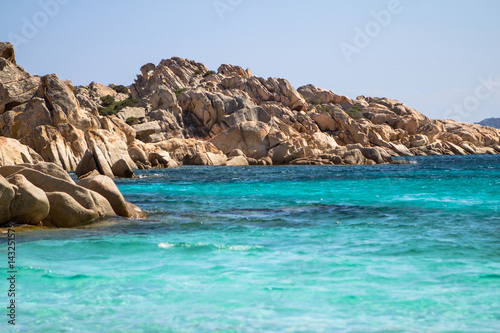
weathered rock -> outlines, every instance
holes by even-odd
[[[314,116],[313,120],[318,124],[319,128],[323,131],[335,131],[337,128],[337,124],[336,122],[329,113],[321,113],[314,115]]]
[[[217,154],[209,152],[204,153],[196,153],[193,155],[187,155],[183,161],[185,165],[202,165],[217,166],[221,166],[226,165],[227,160],[227,156],[223,154]]]
[[[355,149],[347,152],[342,156],[342,159],[345,164],[353,165],[360,164],[364,164],[366,160],[362,153],[359,149]]]
[[[11,219],[16,222],[34,225],[38,224],[48,216],[50,207],[47,197],[44,191],[30,183],[23,175],[17,174],[6,179],[12,184],[15,185],[15,196],[11,202],[10,207]]]
[[[411,152],[404,146],[401,144],[399,144],[389,143],[392,150],[401,156],[412,156]]]
[[[0,42],[0,58],[3,58],[12,64],[15,65],[17,64],[16,61],[14,48],[12,44],[7,42]]]
[[[323,89],[320,89],[311,84],[298,88],[298,92],[306,99],[306,101],[310,103],[313,102],[317,104],[322,103],[340,103],[348,101],[351,102],[351,100],[347,97],[334,94],[332,91],[328,91]]]
[[[14,199],[15,195],[15,191],[11,184],[0,174],[0,224],[2,224],[10,221],[11,216],[10,213],[10,202]]]
[[[66,181],[29,168],[26,168],[19,171],[15,174],[22,175],[31,183],[35,186],[41,189],[46,193],[51,192],[62,192],[67,194],[70,196],[82,206],[87,209],[94,211],[100,216],[109,215],[114,215],[114,212],[107,200],[97,193],[89,190],[77,185],[73,182]],[[0,169],[0,175],[4,175],[6,171],[3,166]]]
[[[30,163],[30,164],[42,162],[43,158],[30,148],[23,145],[18,141],[14,139],[4,137],[0,137],[0,166],[13,165],[25,163]]]
[[[154,121],[131,126],[135,129],[136,134],[136,138],[139,140],[144,141],[152,134],[159,133],[161,130],[161,128],[158,121]]]
[[[114,176],[110,165],[108,161],[105,157],[101,150],[97,145],[92,142],[92,154],[96,163],[97,169],[102,175],[105,175],[111,178],[115,177]]]
[[[48,224],[60,228],[67,228],[78,227],[92,222],[92,220],[101,216],[96,209],[85,208],[70,195],[64,192],[48,192],[46,194],[49,201],[50,209],[48,216],[43,221],[44,224]]]
[[[140,119],[145,117],[146,115],[146,111],[144,108],[138,107],[126,107],[116,114],[117,117],[122,120],[125,121],[130,118],[135,118]]]
[[[236,156],[229,159],[226,164],[228,166],[248,166],[249,164],[246,157],[242,156]]]
[[[114,175],[114,176],[122,178],[132,178],[135,176],[132,169],[124,159],[119,160],[113,164],[111,168]]]
[[[379,150],[375,148],[368,148],[362,147],[364,148],[359,149],[365,158],[368,159],[372,160],[378,164],[381,164],[387,162],[381,155]]]
[[[74,182],[73,181],[69,174],[60,167],[53,163],[43,162],[37,164],[21,164],[10,166],[5,166],[1,168],[2,176],[7,177],[13,175],[19,171],[25,169],[31,169],[36,170],[62,180],[70,182]]]
[[[91,151],[87,149],[84,155],[77,166],[76,171],[75,169],[75,174],[79,177],[88,173],[94,170],[97,170],[97,166],[95,160]]]
[[[267,156],[270,147],[268,135],[269,133],[269,126],[262,122],[245,122],[234,126],[212,138],[210,142],[226,154],[228,154],[236,149],[240,149],[246,156],[259,159]]]
[[[78,185],[98,193],[102,195],[110,204],[116,214],[120,216],[127,217],[134,215],[129,212],[127,204],[123,196],[120,192],[118,188],[111,178],[106,176],[100,175],[99,176],[89,177],[79,180],[77,184]]]

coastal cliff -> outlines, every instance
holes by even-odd
[[[257,165],[376,164],[393,162],[392,157],[403,156],[490,154],[500,154],[500,130],[479,125],[446,120],[432,120],[412,108],[392,99],[360,96],[354,99],[309,85],[296,89],[285,79],[261,78],[238,66],[222,65],[216,72],[197,62],[176,57],[142,67],[134,83],[128,87],[95,83],[76,87],[69,81],[61,81],[56,74],[34,77],[17,64],[13,47],[8,43],[0,43],[0,136],[17,139],[23,146],[22,152],[4,147],[0,149],[0,166],[20,163],[53,162],[65,170],[75,171],[79,177],[93,170],[107,176],[132,177],[134,169],[174,167],[180,165]]]

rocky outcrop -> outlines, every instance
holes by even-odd
[[[108,177],[100,175],[85,179],[76,184],[63,169],[53,163],[41,163],[36,165],[26,164],[0,167],[0,223],[5,223],[10,221],[20,224],[42,225],[57,227],[75,227],[87,224],[99,217],[117,215],[127,217],[139,217],[142,213],[138,207],[125,201],[112,179]]]
[[[75,89],[69,81],[61,81],[56,74],[46,75],[42,77],[32,76],[16,63],[12,45],[5,43],[0,43],[0,110],[0,136],[16,139],[34,151],[27,154],[15,154],[26,157],[21,163],[32,162],[35,151],[44,161],[56,163],[67,171],[74,171],[85,152],[93,145],[99,147],[105,157],[111,165],[121,159],[125,159],[132,167],[136,167],[128,155],[128,145],[135,141],[135,131],[118,118],[104,117],[97,114],[98,101],[102,94],[113,94],[115,99],[119,100],[123,94],[116,93],[113,89],[97,84],[92,84],[88,87]],[[7,163],[20,163],[10,159]],[[82,107],[80,101],[84,102]]]
[[[23,145],[18,141],[14,139],[0,136],[0,166],[6,166],[19,164],[24,163],[32,163],[30,164],[41,162],[43,161],[42,157],[38,154],[32,149],[28,147]]]

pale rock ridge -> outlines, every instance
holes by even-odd
[[[489,127],[446,120],[433,120],[394,99],[361,96],[353,99],[310,85],[296,89],[285,79],[255,77],[249,69],[227,64],[221,65],[217,72],[211,71],[203,64],[177,57],[163,60],[157,65],[149,63],[142,67],[128,94],[126,90],[93,82],[88,86],[75,87],[68,81],[62,81],[54,74],[41,77],[32,76],[16,64],[13,47],[7,43],[0,43],[0,135],[16,139],[32,148],[31,152],[16,155],[16,162],[10,157],[4,164],[35,161],[40,157],[45,161],[54,162],[66,170],[76,170],[80,177],[93,169],[110,176],[133,177],[133,168],[172,167],[184,164],[225,165],[316,164],[357,164],[390,163],[395,156],[450,154],[500,154],[500,131]],[[123,109],[115,116],[99,116],[99,108],[105,106],[103,100],[123,101],[131,97],[137,99],[137,105]]]

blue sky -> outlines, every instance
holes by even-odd
[[[0,40],[14,42],[19,64],[33,74],[57,73],[61,79],[71,79],[76,86],[94,81],[103,83],[132,84],[142,65],[149,62],[157,63],[162,59],[178,56],[202,62],[215,71],[223,62],[250,68],[255,75],[266,77],[286,77],[296,87],[309,83],[354,98],[359,95],[395,98],[432,118],[449,118],[473,123],[488,117],[500,117],[500,0],[471,1],[385,0],[329,1],[265,0],[115,1],[39,0],[35,1],[3,1],[0,16]]]

